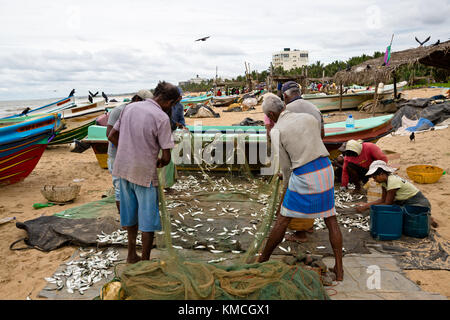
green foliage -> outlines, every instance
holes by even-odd
[[[205,82],[199,83],[201,84],[192,83],[188,83],[184,85],[181,85],[181,89],[184,91],[189,92],[200,92],[207,91],[214,87],[214,80],[212,79],[210,79]]]

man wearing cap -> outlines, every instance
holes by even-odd
[[[320,133],[320,137],[324,139],[324,126],[322,114],[314,104],[301,98],[301,93],[299,85],[294,81],[289,81],[284,83],[281,89],[285,105],[286,105],[286,110],[296,113],[306,113],[312,115],[318,122],[318,129]],[[286,240],[305,242],[307,241],[306,231],[313,232],[313,228],[309,226],[310,224],[302,224],[307,226],[306,228],[299,228],[295,225],[303,225],[299,224],[300,220],[293,219],[294,220],[289,228],[296,231],[291,235],[286,236]],[[269,141],[270,135],[270,131],[273,127],[275,123],[272,121],[265,115],[264,120],[266,128],[266,132]]]
[[[171,161],[171,150],[174,146],[169,118],[167,112],[179,101],[180,95],[176,86],[166,82],[160,82],[154,90],[154,98],[132,103],[126,106],[108,136],[109,141],[117,146],[117,153],[112,174],[120,178],[120,218],[122,227],[127,228],[128,238],[128,250],[127,263],[135,263],[141,260],[136,251],[136,240],[138,229],[142,232],[142,260],[149,260],[155,231],[161,230],[161,224],[159,212],[158,191],[158,180],[157,169],[165,166]],[[162,156],[157,156],[162,148]]]
[[[349,182],[353,183],[355,186],[355,191],[358,192],[361,190],[361,182],[365,183],[369,180],[366,174],[373,161],[377,160],[381,160],[387,163],[388,161],[387,157],[378,146],[373,143],[352,140],[348,140],[345,146],[345,151],[343,152],[344,158],[344,163],[342,168],[341,189],[347,189]]]
[[[319,121],[309,113],[297,113],[287,110],[282,101],[276,95],[272,94],[265,97],[262,107],[263,111],[270,119],[276,123],[271,133],[274,144],[274,148],[278,151],[280,167],[283,175],[284,189],[284,194],[277,213],[277,218],[264,248],[258,261],[263,263],[269,259],[273,251],[283,239],[287,228],[293,218],[299,218],[310,219],[323,218],[328,229],[330,242],[335,258],[335,265],[332,270],[336,275],[336,280],[343,281],[342,246],[342,235],[337,222],[334,195],[334,174],[327,150],[322,140],[318,129]]]
[[[106,135],[108,136],[118,119],[121,113],[125,106],[133,102],[137,102],[153,98],[153,94],[149,90],[141,89],[133,96],[130,103],[126,103],[112,109],[109,113],[107,125],[107,130]],[[107,160],[109,172],[112,174],[115,159],[117,151],[117,147],[109,141],[108,146],[108,160]],[[115,193],[116,205],[120,215],[120,193],[119,178],[113,175],[112,176],[112,181]]]
[[[318,120],[319,124],[319,128],[320,134],[323,140],[324,134],[324,124],[322,115],[318,108],[312,103],[301,98],[301,93],[299,85],[294,81],[289,81],[284,83],[281,89],[282,94],[287,110],[297,113],[307,113],[312,115]],[[270,131],[273,127],[276,124],[266,116],[268,115],[264,115],[264,121],[266,129],[266,133],[269,138],[270,136]]]

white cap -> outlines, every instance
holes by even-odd
[[[366,172],[366,176],[369,176],[376,172],[378,168],[379,169],[380,168],[387,172],[391,172],[391,173],[397,170],[398,169],[388,166],[385,161],[379,160],[377,160],[372,162],[367,173]]]
[[[151,91],[144,89],[139,90],[136,94],[138,96],[142,99],[144,100],[147,99],[153,98],[153,93],[152,95]]]

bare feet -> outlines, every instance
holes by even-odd
[[[334,273],[336,276],[336,281],[343,281],[343,276],[344,272],[343,269],[340,270],[339,271],[335,265],[330,271]]]
[[[133,264],[138,262],[141,261],[141,257],[140,256],[136,254],[137,255],[135,255],[131,257],[127,257],[127,263],[129,264]]]
[[[304,231],[296,231],[295,233],[284,236],[287,241],[299,242],[303,243],[308,241],[307,237],[306,236],[306,232]]]

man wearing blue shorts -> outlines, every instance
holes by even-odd
[[[118,119],[122,111],[129,103],[125,103],[123,104],[112,109],[112,110],[109,114],[107,125],[107,130],[106,134],[108,136]],[[109,142],[108,147],[108,158],[107,163],[109,172],[112,174],[114,163],[117,151],[116,146]],[[112,181],[114,189],[116,204],[119,213],[120,215],[120,178],[112,175]],[[148,98],[153,98],[153,94],[148,90],[142,89],[135,94],[132,98],[131,103],[134,102],[142,101]]]
[[[128,235],[128,263],[135,263],[141,260],[149,260],[155,232],[161,230],[158,197],[158,182],[157,169],[166,166],[171,160],[171,150],[174,146],[171,131],[170,120],[166,112],[181,99],[177,86],[164,82],[160,82],[154,91],[154,98],[129,104],[125,107],[107,138],[118,147],[112,175],[120,177],[120,213],[121,225],[127,229]],[[138,256],[136,250],[136,239],[138,230],[142,231],[142,257]],[[162,148],[162,157],[158,158],[159,153]]]

